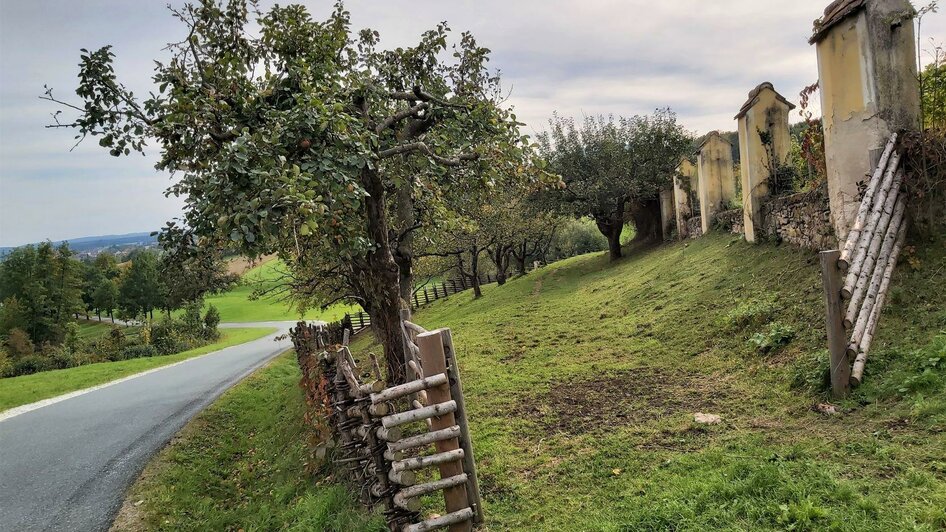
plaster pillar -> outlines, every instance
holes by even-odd
[[[674,210],[673,189],[664,189],[659,191],[659,199],[661,215],[661,225],[662,235],[664,240],[669,240],[673,231],[675,214]]]
[[[908,0],[837,0],[827,7],[822,18],[815,22],[814,33],[808,42],[816,46],[818,63],[825,144],[828,189],[832,221],[838,239],[844,241],[855,218],[858,206],[858,183],[871,173],[890,135],[901,129],[916,129],[919,125],[919,93],[917,77],[913,8]]]
[[[693,216],[693,199],[692,195],[697,191],[698,183],[696,166],[687,159],[685,157],[678,166],[674,180],[673,193],[677,227],[677,232],[678,238],[682,240],[688,236],[686,223],[689,218]]]
[[[715,215],[725,209],[725,205],[732,201],[735,197],[735,185],[732,154],[732,145],[718,134],[718,130],[709,134],[699,148],[697,160],[698,178],[699,182],[698,186],[701,215],[701,225],[704,235],[711,229]]]
[[[757,242],[757,231],[761,231],[762,219],[761,205],[769,193],[769,178],[778,166],[787,164],[791,145],[791,139],[789,129],[789,112],[796,107],[775,91],[772,83],[764,82],[749,92],[747,100],[735,118],[738,122],[738,127],[744,234],[747,241]]]

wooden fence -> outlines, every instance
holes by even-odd
[[[318,352],[325,328],[301,323],[292,332],[311,414],[306,417],[317,428],[324,419],[328,426],[320,432],[322,457],[329,456],[360,494],[364,502],[384,505],[383,514],[391,531],[416,532],[448,528],[455,532],[471,530],[473,523],[482,522],[483,517],[476,470],[459,373],[450,329],[427,331],[407,320],[402,320],[408,369],[413,379],[404,384],[385,388],[379,363],[373,354],[361,369],[347,345],[336,345]],[[425,520],[420,514],[421,497],[439,492],[443,494],[444,512]]]
[[[897,134],[890,138],[866,187],[854,224],[841,250],[821,251],[821,264],[826,303],[826,324],[830,357],[830,369],[833,393],[838,396],[846,395],[851,385],[857,386],[861,383],[868,354],[885,301],[891,278],[906,236],[907,219],[904,215],[906,194],[902,193],[903,170],[899,167],[900,155],[896,150]]]

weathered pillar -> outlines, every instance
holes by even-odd
[[[701,216],[701,225],[704,235],[711,229],[716,214],[725,209],[725,205],[732,201],[735,197],[735,183],[733,170],[732,147],[731,143],[720,136],[718,130],[709,134],[699,148],[697,165],[699,181],[698,185]]]
[[[673,189],[664,189],[659,191],[659,199],[661,215],[661,226],[662,236],[664,240],[669,240],[674,228],[674,221],[675,215],[674,210]]]
[[[788,158],[791,146],[791,139],[789,129],[789,113],[795,106],[775,91],[772,83],[764,82],[749,92],[747,100],[735,118],[738,124],[744,231],[746,241],[757,242],[756,231],[761,229],[762,220],[761,205],[770,192],[769,185],[770,178],[779,167],[788,164]]]
[[[684,158],[678,167],[674,179],[674,185],[673,192],[678,238],[683,239],[688,236],[687,231],[686,222],[693,214],[693,194],[697,189],[698,182],[696,166],[691,163],[689,159]]]
[[[844,240],[856,215],[858,204],[858,184],[872,171],[890,135],[901,129],[916,129],[919,124],[919,94],[916,65],[915,37],[912,17],[915,12],[908,0],[836,0],[825,9],[824,16],[815,23],[814,33],[808,42],[816,45],[824,130],[828,189],[832,220],[838,240]]]

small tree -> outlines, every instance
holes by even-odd
[[[107,316],[114,322],[113,310],[118,306],[119,291],[118,286],[114,280],[107,278],[102,278],[93,293],[93,309],[94,307],[100,320],[101,318],[101,312],[105,311]]]
[[[660,218],[658,195],[661,188],[670,186],[674,170],[691,143],[690,136],[676,120],[676,115],[668,109],[661,109],[649,116],[635,116],[630,118],[588,117],[578,126],[573,120],[554,115],[550,131],[540,137],[541,152],[549,161],[551,170],[561,174],[566,185],[559,197],[563,208],[574,215],[592,217],[598,228],[608,240],[611,260],[621,258],[621,234],[626,221],[634,220],[637,240],[655,240],[659,238]]]
[[[209,338],[216,338],[219,336],[218,329],[221,319],[218,309],[214,305],[210,304],[204,316],[204,324],[205,330]]]
[[[134,316],[143,315],[152,319],[154,309],[160,309],[163,305],[163,284],[160,278],[158,267],[158,257],[156,253],[150,250],[144,250],[135,254],[131,261],[131,266],[123,277],[119,289],[119,306],[126,316]]]

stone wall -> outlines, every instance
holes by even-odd
[[[771,241],[784,241],[806,249],[818,250],[835,249],[837,245],[827,193],[824,186],[814,190],[770,199],[762,205],[763,224],[762,230],[764,238]]]
[[[690,218],[686,220],[685,224],[686,230],[686,235],[690,238],[697,238],[703,234],[702,229],[702,220],[701,216],[696,216]]]
[[[718,213],[715,218],[715,222],[716,226],[723,230],[739,235],[744,233],[744,217],[742,209],[733,209]]]

